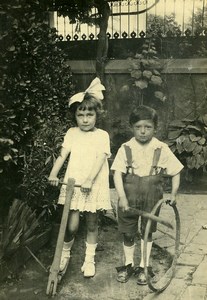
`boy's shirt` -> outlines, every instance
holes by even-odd
[[[161,152],[157,167],[165,169],[166,175],[173,176],[179,173],[183,169],[183,165],[181,163],[172,152],[168,146],[168,145],[158,140],[157,138],[153,137],[151,141],[147,145],[143,145],[137,142],[134,137],[122,145],[119,149],[117,153],[113,163],[110,170],[119,171],[125,174],[127,173],[127,159],[125,150],[124,145],[130,146],[132,153],[132,166],[134,169],[134,174],[135,174],[141,177],[146,176],[150,174],[151,167],[153,162],[154,150],[161,147]]]

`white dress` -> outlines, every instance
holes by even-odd
[[[67,169],[65,175],[64,180],[65,184],[69,178],[75,178],[75,184],[80,185],[89,177],[98,155],[105,153],[106,157],[105,161],[92,186],[91,192],[88,194],[81,192],[80,187],[75,187],[71,202],[70,209],[82,211],[95,212],[98,210],[106,210],[111,209],[109,183],[109,170],[107,158],[110,157],[110,142],[108,133],[106,131],[99,129],[92,131],[85,132],[80,130],[77,126],[69,129],[65,135],[62,147],[66,148],[70,153]],[[65,204],[66,186],[62,185],[58,202],[60,204]]]

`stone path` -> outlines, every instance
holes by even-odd
[[[159,294],[151,293],[144,297],[144,300],[152,300],[156,299],[163,300],[207,300],[207,230],[202,229],[203,224],[207,223],[207,195],[194,195],[180,194],[178,197],[177,206],[179,211],[181,222],[181,237],[180,254],[176,270],[175,277],[167,289]],[[169,241],[166,245],[167,239],[164,234],[159,232],[156,235],[155,243],[161,247],[165,246],[169,252],[173,253],[173,245],[174,241]],[[173,213],[167,207],[162,209],[162,215],[173,221]],[[165,229],[163,230],[169,231]]]

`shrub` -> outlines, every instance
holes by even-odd
[[[8,203],[8,197],[13,198],[16,193],[17,187],[24,177],[24,189],[26,189],[25,172],[27,172],[28,165],[33,166],[43,161],[45,152],[43,151],[37,156],[35,145],[40,133],[50,131],[52,123],[58,124],[59,131],[67,119],[66,113],[67,107],[67,100],[73,91],[72,75],[70,68],[66,62],[66,57],[64,53],[56,44],[56,33],[55,29],[51,29],[48,24],[48,13],[45,9],[43,1],[10,0],[6,1],[1,1],[1,23],[5,25],[2,27],[0,55],[1,81],[0,79],[1,104],[0,109],[2,120],[5,121],[0,131],[0,156],[1,198]],[[32,187],[27,180],[28,188],[35,189],[39,180],[40,174],[34,172],[30,169],[33,179],[37,183]],[[52,138],[48,132],[48,137],[44,136],[47,139]]]

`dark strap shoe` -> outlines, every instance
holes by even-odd
[[[126,283],[134,272],[134,267],[133,269],[132,264],[130,264],[126,266],[116,267],[117,273],[118,271],[117,277],[117,281],[122,283]]]
[[[140,267],[136,267],[134,271],[134,273],[137,278],[137,284],[140,285],[146,285],[147,283],[146,277],[145,275],[144,268]],[[155,275],[152,270],[152,267],[147,267],[148,273],[148,274],[152,279]]]

